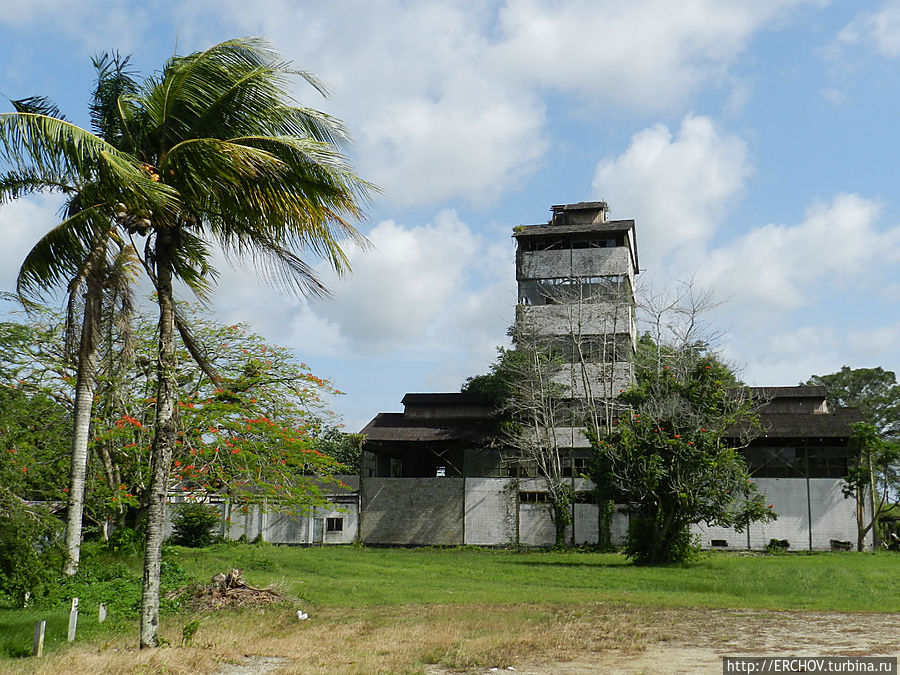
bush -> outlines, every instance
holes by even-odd
[[[658,525],[653,517],[644,517],[636,516],[631,520],[625,551],[626,555],[639,565],[648,565],[678,563],[692,563],[697,561],[700,556],[699,538],[691,534],[688,525],[679,530],[671,533],[664,539],[660,538]]]
[[[106,543],[106,548],[112,552],[128,555],[140,555],[143,549],[145,530],[143,527],[136,529],[128,527],[119,527],[114,530]]]
[[[214,507],[206,504],[186,503],[179,506],[177,511],[173,518],[173,528],[172,543],[188,547],[202,547],[210,545],[216,538],[212,531],[219,523],[220,517],[218,510]]]
[[[776,554],[779,553],[785,553],[788,549],[790,544],[788,540],[780,540],[773,538],[771,538],[767,546],[767,552]]]
[[[4,596],[13,601],[19,608],[23,605],[27,593],[34,597],[41,595],[53,580],[61,564],[61,545],[62,523],[42,509],[24,506],[13,498],[0,492],[0,596]]]

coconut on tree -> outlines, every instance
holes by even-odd
[[[344,241],[366,242],[354,226],[373,187],[356,176],[342,151],[348,138],[341,124],[332,117],[300,105],[287,94],[290,80],[300,77],[322,94],[326,92],[315,76],[290,68],[264,41],[249,38],[228,41],[201,52],[171,58],[161,71],[143,80],[135,92],[118,97],[115,144],[52,117],[29,114],[0,116],[0,159],[13,161],[15,169],[50,169],[58,175],[77,174],[87,167],[98,188],[97,208],[105,210],[133,240],[142,241],[141,259],[154,285],[159,306],[158,378],[147,524],[141,618],[141,647],[158,645],[159,581],[166,494],[175,439],[175,297],[172,280],[177,277],[200,289],[212,281],[211,250],[218,245],[231,258],[250,258],[267,279],[290,292],[321,297],[329,293],[303,255],[321,257],[339,274],[349,270],[348,259],[341,246]]]

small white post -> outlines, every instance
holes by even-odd
[[[46,621],[36,621],[35,626],[33,645],[33,656],[40,657],[42,656],[43,650],[45,631],[46,625]]]
[[[68,641],[71,642],[75,640],[78,614],[78,597],[72,599],[72,601],[69,618],[68,633]]]
[[[100,603],[99,608],[99,623],[101,624],[105,621],[107,614],[107,609],[105,603]]]

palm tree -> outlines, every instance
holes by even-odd
[[[104,56],[93,61],[98,77],[91,106],[91,116],[97,137],[68,123],[57,107],[44,96],[11,101],[17,114],[2,116],[2,156],[10,170],[0,176],[0,203],[37,191],[57,190],[66,196],[63,220],[33,247],[20,268],[17,280],[18,295],[27,308],[31,298],[39,297],[60,284],[67,287],[67,350],[76,361],[76,382],[71,448],[65,555],[63,573],[69,576],[76,574],[79,564],[90,424],[96,378],[99,333],[104,293],[112,279],[123,280],[123,275],[109,273],[129,257],[124,241],[119,237],[107,202],[134,180],[145,181],[136,166],[123,168],[120,163],[124,158],[103,147],[102,141],[110,127],[111,107],[122,93],[135,90],[135,84],[126,71],[128,59]],[[46,145],[40,134],[55,134],[64,147],[53,148]],[[80,148],[82,144],[94,145],[93,152]],[[118,243],[118,255],[110,247]],[[111,173],[117,180],[108,181]]]
[[[20,172],[29,169],[28,163],[64,174],[69,170],[79,176],[87,167],[96,184],[95,208],[110,213],[130,237],[143,237],[143,262],[156,288],[159,307],[158,375],[141,612],[141,647],[157,646],[161,549],[168,480],[175,441],[175,301],[172,278],[178,277],[201,291],[214,273],[208,262],[213,242],[234,258],[252,257],[257,269],[278,286],[303,295],[327,296],[327,290],[300,254],[305,251],[325,259],[338,274],[350,269],[340,243],[345,238],[366,243],[350,221],[359,218],[372,186],[356,177],[341,151],[347,137],[339,122],[325,114],[298,106],[284,91],[290,78],[298,75],[324,95],[324,87],[310,74],[290,69],[262,40],[239,38],[184,57],[172,57],[161,72],[147,79],[136,94],[119,96],[116,146],[59,121],[33,115],[0,116],[0,159],[12,159]]]
[[[297,74],[323,94],[324,88],[309,74],[291,70],[262,41],[243,38],[222,43],[202,52],[170,59],[161,73],[148,79],[141,93],[123,102],[125,148],[144,163],[143,167],[150,179],[172,188],[178,198],[172,208],[136,214],[146,230],[145,261],[156,288],[160,313],[159,330],[158,381],[141,609],[141,646],[157,646],[160,559],[168,480],[175,439],[174,275],[186,277],[185,256],[197,270],[207,270],[207,242],[216,242],[229,256],[250,257],[275,283],[302,294],[326,296],[327,290],[297,252],[307,250],[325,258],[338,273],[348,270],[348,261],[338,242],[344,237],[365,241],[348,220],[361,217],[361,202],[366,199],[370,187],[354,175],[338,147],[347,138],[339,123],[324,114],[297,106],[284,91],[290,76]]]
[[[348,220],[358,218],[370,187],[354,175],[339,148],[347,138],[339,122],[321,113],[297,106],[284,91],[289,77],[297,74],[324,94],[322,86],[309,74],[291,70],[262,41],[250,39],[229,41],[189,56],[172,58],[158,75],[148,78],[139,94],[120,100],[122,148],[139,160],[150,179],[173,190],[177,201],[161,210],[130,210],[121,220],[131,234],[145,236],[144,263],[155,286],[160,310],[156,408],[149,495],[141,619],[141,646],[157,645],[160,561],[168,481],[175,440],[175,379],[174,330],[176,323],[173,277],[177,277],[199,286],[213,274],[208,262],[209,244],[216,243],[231,257],[249,256],[274,283],[301,294],[324,296],[328,292],[298,252],[306,250],[325,258],[338,273],[348,270],[348,261],[338,242],[345,237],[365,242]]]

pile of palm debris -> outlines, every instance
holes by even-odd
[[[232,569],[226,574],[219,573],[214,576],[209,584],[188,586],[168,593],[165,597],[169,599],[178,600],[194,609],[220,609],[228,607],[261,606],[285,602],[285,598],[270,587],[266,588],[257,588],[249,585],[242,579],[242,569]]]

